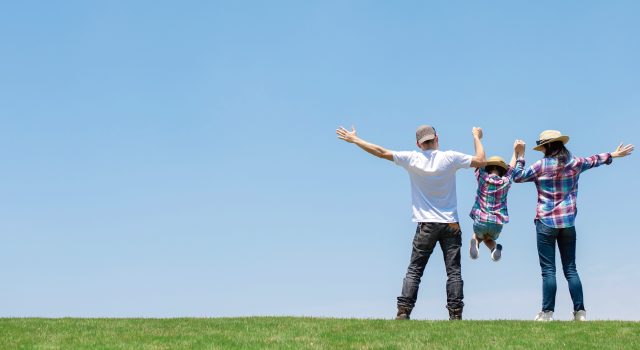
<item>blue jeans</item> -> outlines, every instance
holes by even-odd
[[[555,299],[557,287],[556,282],[555,247],[557,241],[562,263],[564,275],[568,282],[569,289],[574,305],[574,312],[585,310],[583,298],[583,291],[581,282],[577,272],[575,260],[576,244],[576,232],[575,227],[560,228],[560,229],[549,227],[536,220],[537,241],[537,245],[543,281],[543,295],[542,312],[554,311],[555,305]]]
[[[474,219],[473,229],[475,234],[477,235],[480,240],[484,240],[485,236],[490,236],[493,240],[497,240],[502,229],[503,225],[478,221],[477,219]]]

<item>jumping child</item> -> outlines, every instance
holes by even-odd
[[[498,238],[504,224],[508,223],[509,219],[507,209],[507,195],[513,181],[514,170],[518,154],[517,150],[524,147],[524,143],[517,141],[514,145],[514,154],[509,165],[506,164],[503,158],[495,156],[488,159],[486,167],[482,168],[476,168],[475,172],[478,184],[475,203],[471,211],[470,216],[474,221],[473,228],[475,233],[470,242],[469,256],[474,260],[479,257],[479,245],[482,240],[489,250],[490,248],[492,260],[497,262],[501,259],[502,245],[495,242]]]

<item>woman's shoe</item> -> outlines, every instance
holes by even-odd
[[[553,311],[546,312],[542,311],[540,311],[534,320],[535,321],[553,321],[552,315],[553,317]]]
[[[586,312],[585,310],[581,310],[574,313],[573,311],[571,314],[574,318],[574,321],[586,321]]]

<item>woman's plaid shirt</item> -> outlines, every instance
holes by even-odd
[[[513,181],[514,170],[510,166],[509,169],[503,177],[487,173],[483,168],[476,168],[475,172],[478,184],[475,203],[471,211],[470,216],[472,219],[484,222],[498,224],[502,225],[508,223],[509,220],[507,208],[507,195],[510,187]]]
[[[514,181],[518,183],[534,181],[538,192],[538,201],[536,219],[541,221],[544,225],[555,228],[573,227],[577,213],[576,201],[578,192],[578,180],[581,173],[589,169],[613,162],[610,152],[585,158],[570,157],[567,161],[562,173],[558,174],[557,158],[543,158],[525,170],[524,168],[525,162],[524,158],[519,158],[516,165]]]

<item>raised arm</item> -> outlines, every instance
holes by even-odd
[[[525,163],[524,156],[526,144],[520,140],[516,140],[516,142],[514,145],[514,151],[517,157],[513,180],[514,182],[519,183],[534,181],[541,172],[541,162],[539,161],[535,163],[527,169],[524,169]]]
[[[513,180],[517,183],[521,183],[534,181],[538,176],[541,172],[541,160],[535,163],[527,169],[524,169],[524,158],[519,158],[516,166]]]
[[[630,155],[634,149],[634,145],[630,144],[624,147],[622,142],[614,152],[599,154],[590,157],[584,158],[576,158],[582,163],[580,171],[583,172],[590,169],[601,166],[603,164],[607,165],[611,164],[613,158],[619,158],[624,157]]]
[[[371,143],[365,141],[361,139],[356,136],[356,131],[352,125],[352,132],[350,132],[344,128],[340,126],[340,129],[335,130],[337,135],[339,139],[343,140],[349,143],[353,143],[355,144],[367,152],[377,157],[391,161],[393,161],[393,151],[384,149],[384,148]]]
[[[474,139],[474,143],[476,155],[472,157],[471,167],[485,167],[487,163],[485,154],[483,146],[480,140],[483,136],[482,128],[473,127],[472,132]]]

